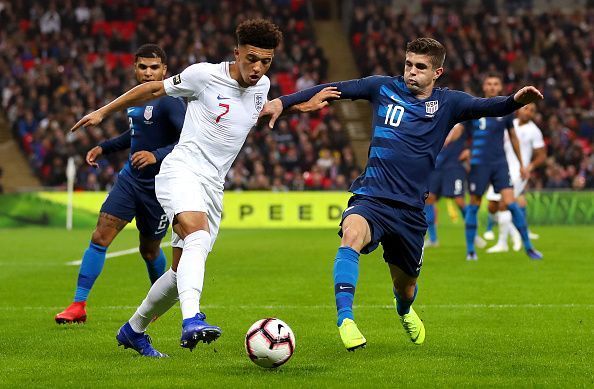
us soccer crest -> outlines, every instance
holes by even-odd
[[[145,120],[150,120],[152,116],[153,112],[153,106],[146,106],[144,112],[144,116]]]
[[[425,103],[426,109],[426,113],[429,114],[434,114],[438,109],[438,101],[429,101]]]
[[[255,108],[258,112],[262,110],[264,103],[264,97],[263,93],[256,93],[254,96]]]

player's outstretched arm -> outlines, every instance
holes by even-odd
[[[133,106],[140,104],[165,95],[165,91],[163,81],[151,81],[139,85],[135,87],[99,109],[86,115],[73,126],[69,131],[73,132],[82,127],[96,126],[107,116],[114,112]]]
[[[260,113],[259,117],[262,118],[270,115],[269,126],[272,129],[276,121],[283,113],[300,112],[311,112],[319,110],[323,108],[329,104],[329,100],[339,99],[341,94],[336,87],[325,87],[306,102],[291,106],[286,109],[283,108],[283,104],[279,98],[273,100],[266,103]]]
[[[543,97],[539,90],[532,86],[526,86],[517,91],[515,94],[507,96],[498,96],[487,98],[482,98],[474,97],[464,92],[458,91],[450,91],[454,99],[456,108],[454,118],[456,122],[461,122],[472,119],[477,119],[481,117],[495,117],[506,116],[525,105],[542,99]]]

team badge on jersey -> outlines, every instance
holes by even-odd
[[[178,74],[174,76],[172,80],[174,85],[177,85],[181,83],[181,76],[182,75]]]
[[[146,120],[150,120],[152,116],[153,112],[153,106],[146,106],[144,112],[144,117]]]
[[[255,107],[256,111],[260,112],[262,110],[264,103],[264,94],[262,93],[255,93],[254,97]]]
[[[429,102],[425,102],[426,109],[426,113],[431,115],[435,113],[438,109],[438,101],[427,101]]]

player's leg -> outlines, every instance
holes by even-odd
[[[393,287],[395,306],[402,325],[409,336],[412,342],[419,345],[423,343],[425,339],[425,329],[422,322],[412,307],[413,302],[416,298],[418,290],[417,277],[413,277],[407,274],[397,266],[389,263],[389,267],[393,283]]]
[[[499,201],[491,200],[489,194],[493,191],[491,186],[487,194],[487,199],[489,200],[488,207],[488,214],[486,230],[482,237],[486,240],[490,241],[495,239],[495,235],[493,231],[493,228],[497,221],[497,213],[499,210]]]
[[[346,348],[350,351],[365,346],[366,340],[358,329],[354,321],[353,306],[355,292],[358,279],[359,267],[359,257],[362,249],[370,243],[371,239],[371,230],[367,221],[362,215],[353,213],[343,217],[341,229],[342,237],[340,246],[335,257],[333,271],[335,297],[337,313],[337,324],[341,338]]]
[[[419,345],[423,343],[425,338],[425,329],[422,322],[412,307],[418,291],[417,280],[423,263],[423,252],[422,239],[426,227],[418,211],[408,208],[394,208],[395,217],[389,221],[393,229],[387,236],[382,239],[382,245],[384,249],[384,260],[388,263],[391,276],[396,310],[403,328],[412,342]]]
[[[435,212],[435,204],[437,201],[437,194],[430,192],[425,202],[424,212],[428,226],[427,232],[428,236],[428,239],[425,243],[425,247],[433,247],[438,246],[438,242],[436,226],[435,221],[436,221]]]
[[[512,221],[514,225],[520,233],[524,247],[528,256],[532,259],[542,259],[543,255],[539,252],[535,250],[529,237],[527,228],[524,216],[515,200],[512,188],[501,189],[502,199],[512,216]]]
[[[156,197],[153,185],[143,186],[139,184],[137,188],[136,205],[136,225],[139,232],[139,250],[142,257],[145,262],[150,281],[152,285],[166,270],[167,260],[163,251],[160,247],[161,241],[166,235],[169,224],[167,215],[163,210]]]
[[[159,317],[166,313],[178,300],[177,281],[177,267],[181,256],[182,250],[179,246],[183,243],[175,233],[172,233],[172,267],[154,282],[149,291],[146,297],[129,320],[120,329],[116,338],[119,344],[134,349],[144,356],[157,357],[162,357],[167,355],[158,352],[147,342],[149,338],[146,338],[145,332],[150,324]]]
[[[58,324],[71,323],[83,323],[87,320],[86,307],[86,302],[90,292],[96,280],[102,271],[105,262],[106,254],[109,245],[128,222],[113,215],[103,212],[101,212],[95,229],[93,233],[88,247],[84,252],[79,270],[73,303],[64,310],[55,316],[55,320]]]
[[[480,207],[481,201],[481,197],[482,193],[475,192],[470,194],[470,203],[467,207],[465,219],[465,232],[467,251],[467,260],[477,260],[478,258],[475,247],[475,242],[478,220],[478,211]]]
[[[167,260],[163,251],[160,246],[161,242],[161,239],[150,239],[152,238],[139,233],[139,250],[142,257],[145,262],[151,284],[154,284],[158,278],[162,276],[165,272]]]
[[[505,205],[504,201],[500,201],[496,204],[498,208],[497,215],[497,220],[499,227],[499,234],[497,243],[492,247],[487,250],[487,253],[494,253],[509,252],[508,239],[510,233],[510,229],[513,228],[512,220],[512,216],[510,212]]]
[[[535,240],[539,239],[539,235],[531,231],[528,224],[527,211],[527,201],[525,196],[523,192],[525,184],[521,187],[520,192],[516,197],[516,201],[522,213],[523,213],[528,231],[529,236],[531,240]]]

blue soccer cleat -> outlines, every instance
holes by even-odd
[[[168,357],[168,355],[162,353],[153,348],[150,336],[144,333],[136,333],[127,321],[119,330],[116,338],[118,342],[118,346],[124,346],[125,349],[130,348],[135,350],[143,356],[155,358],[161,358]]]
[[[211,325],[205,321],[206,317],[205,313],[198,313],[195,317],[182,320],[182,333],[180,341],[180,346],[184,348],[188,348],[192,351],[196,347],[197,343],[201,341],[204,343],[210,343],[216,340],[222,333],[220,327]]]
[[[535,260],[542,260],[544,256],[543,255],[543,254],[536,250],[532,248],[533,249],[527,249],[526,252],[530,259]]]

